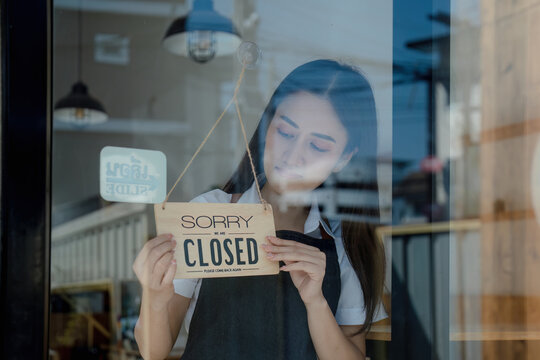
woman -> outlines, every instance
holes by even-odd
[[[273,205],[276,236],[267,238],[268,243],[262,246],[270,260],[280,262],[280,274],[275,276],[241,277],[203,279],[173,279],[176,269],[173,254],[176,243],[170,234],[161,235],[149,241],[143,248],[134,263],[133,268],[143,287],[143,296],[140,317],[135,329],[136,338],[142,353],[148,359],[164,358],[170,352],[185,318],[189,327],[188,341],[182,359],[268,359],[365,359],[365,335],[372,322],[386,316],[379,306],[382,294],[385,264],[384,249],[373,233],[378,219],[378,203],[372,211],[349,207],[340,212],[341,220],[322,219],[319,206],[313,195],[311,207],[291,203],[290,194],[314,195],[316,189],[327,186],[326,182],[350,164],[364,161],[363,172],[376,182],[377,121],[374,97],[368,81],[354,68],[329,60],[316,60],[298,67],[283,80],[274,93],[249,144],[264,199]],[[259,202],[247,153],[234,174],[222,190],[213,190],[194,199],[199,202]]]

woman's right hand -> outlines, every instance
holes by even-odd
[[[149,303],[153,310],[159,311],[164,309],[174,294],[173,281],[177,266],[174,257],[174,251],[176,247],[176,241],[172,239],[172,234],[162,234],[146,242],[134,262],[132,267],[143,289],[143,293],[147,294]]]

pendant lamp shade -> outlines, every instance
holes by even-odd
[[[195,0],[193,6],[193,10],[185,16],[177,19],[169,27],[163,39],[163,46],[172,53],[182,56],[190,57],[195,61],[202,63],[206,62],[217,56],[231,55],[235,52],[241,42],[241,39],[237,30],[231,20],[214,11],[212,0]]]
[[[85,125],[98,124],[107,121],[108,116],[100,102],[89,95],[87,86],[80,81],[74,84],[69,94],[57,102],[54,108],[54,118],[62,121],[79,125]]]

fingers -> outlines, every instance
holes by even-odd
[[[169,251],[162,256],[156,263],[154,267],[150,281],[150,286],[156,290],[161,284],[165,274],[168,270],[170,266],[173,259],[173,252]]]
[[[154,269],[155,265],[164,254],[175,249],[176,245],[176,241],[174,240],[170,240],[172,241],[167,241],[163,242],[156,246],[151,249],[149,253],[146,261],[147,265],[150,269]]]
[[[310,249],[312,250],[314,249],[319,250],[318,248],[301,243],[296,241],[290,240],[281,239],[277,237],[273,236],[267,236],[266,239],[268,240],[273,244],[283,246],[295,246],[306,249]]]
[[[262,244],[263,248],[267,251],[275,252],[279,252],[300,251],[308,253],[313,253],[311,252],[317,253],[322,252],[316,247],[307,245],[296,241],[280,239],[280,238],[268,236],[267,238],[271,244]]]
[[[281,267],[280,270],[285,271],[303,271],[308,274],[310,278],[314,280],[318,280],[322,281],[324,277],[324,272],[325,274],[324,268],[322,268],[318,265],[308,262],[301,261],[290,264]]]
[[[262,244],[263,249],[267,252],[267,258],[268,258],[274,261],[282,260],[288,262],[304,261],[324,266],[325,268],[326,260],[326,255],[316,247],[310,246],[294,241],[284,240],[276,238],[271,238],[269,239],[273,244],[281,243],[281,245],[274,245]]]
[[[156,237],[148,241],[143,247],[139,253],[135,261],[135,263],[141,263],[145,262],[150,252],[153,248],[162,244],[163,243],[172,239],[172,234],[161,234]]]
[[[173,259],[170,264],[165,274],[161,283],[162,286],[170,284],[173,282],[174,277],[176,273],[177,265],[175,260]]]
[[[172,259],[173,253],[176,246],[176,241],[171,239],[172,235],[170,234],[162,234],[147,242],[135,260],[132,267],[135,273],[143,286],[155,286],[156,280],[159,285],[165,272],[167,271],[168,265]],[[171,251],[170,255],[166,259],[162,259],[163,256]],[[159,261],[163,261],[158,269],[155,268]],[[168,258],[167,266],[163,267],[163,262],[167,262]],[[156,270],[159,274],[155,274]]]
[[[325,254],[317,248],[315,247],[311,247],[310,249],[294,245],[280,246],[264,244],[262,244],[263,249],[268,252],[275,253],[297,252],[314,255],[315,256],[320,256],[320,254]]]
[[[312,252],[308,253],[301,251],[289,251],[285,252],[281,252],[275,253],[271,252],[267,253],[267,258],[273,261],[277,261],[281,260],[291,262],[295,262],[302,261],[312,263],[321,266],[325,267],[326,262],[325,259],[326,258],[324,253],[319,251],[318,253]]]

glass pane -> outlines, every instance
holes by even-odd
[[[372,324],[366,337],[370,356],[383,358],[391,338],[390,319],[392,240],[375,229],[392,224],[393,158],[392,114],[393,104],[393,3],[387,0],[368,5],[360,2],[229,0],[225,1],[57,0],[53,1],[53,134],[50,353],[55,359],[106,358],[134,358],[152,352],[156,358],[207,358],[216,354],[229,358],[293,358],[338,357],[365,352],[364,337],[334,353],[334,344],[349,344],[345,335]],[[157,232],[153,206],[164,199],[143,201],[144,194],[163,189],[153,177],[166,176],[165,193],[171,191],[167,206],[175,202],[194,202],[259,204],[261,197],[272,205],[276,235],[292,243],[278,243],[254,233],[255,248],[248,245],[249,217],[208,214],[180,220],[178,226],[211,229],[216,242],[174,235],[175,244]],[[275,275],[186,278],[187,273],[174,272],[182,262],[213,270],[202,274],[225,274],[222,269],[249,271],[247,263],[272,265],[277,272],[278,260],[295,262]],[[152,158],[130,149],[158,151],[166,156],[166,175]],[[242,41],[250,42],[245,53],[236,52]],[[188,163],[189,168],[173,191],[173,185]],[[241,117],[250,147],[247,156]],[[218,120],[215,130],[199,148]],[[174,245],[177,268],[172,262]],[[109,153],[120,147],[124,153]]]
[[[151,351],[157,358],[180,358],[345,358],[362,353],[374,359],[534,359],[540,350],[537,271],[540,198],[540,155],[537,92],[540,72],[535,57],[538,1],[506,2],[469,0],[398,2],[317,1],[203,0],[160,2],[141,0],[54,0],[53,5],[53,134],[50,352],[53,359],[138,357]],[[173,233],[174,243],[157,230],[155,213],[168,192],[167,206],[191,201],[201,213],[175,213],[177,223],[157,224]],[[272,205],[271,217],[278,237],[292,242],[276,242],[248,226],[260,220],[261,198]],[[242,215],[232,202],[257,205],[253,213]],[[346,338],[350,331],[363,331],[365,336]],[[200,203],[222,203],[217,209]],[[249,276],[256,269],[267,274]]]

